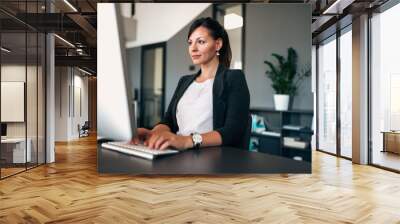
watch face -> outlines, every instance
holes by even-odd
[[[194,134],[193,135],[193,140],[195,144],[201,143],[202,141],[202,136],[200,134],[196,133]]]

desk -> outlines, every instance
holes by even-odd
[[[163,156],[152,161],[128,155],[114,151],[102,148],[99,142],[97,157],[97,168],[99,173],[118,173],[141,174],[232,174],[251,173],[255,174],[270,173],[311,173],[311,162],[297,161],[286,158],[263,153],[245,151],[240,149],[228,147],[217,147],[203,148],[199,150],[190,149],[177,154]]]
[[[8,138],[4,139],[1,139],[2,151],[2,156],[6,161],[8,163],[25,163],[26,157],[28,162],[32,161],[31,160],[31,139],[27,137],[27,156],[25,153],[25,138]],[[4,158],[9,156],[10,154],[10,158]],[[11,156],[12,153],[12,158]]]

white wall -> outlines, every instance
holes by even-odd
[[[71,134],[74,138],[79,137],[79,133],[77,128],[78,124],[83,125],[85,121],[88,121],[88,77],[86,76],[82,76],[83,74],[78,71],[78,75],[76,70],[75,69],[74,79],[74,83],[73,83],[75,91],[74,92],[74,110],[72,122],[72,130]],[[80,89],[80,94],[76,91]],[[80,109],[81,111],[78,110]]]
[[[311,8],[309,4],[246,4],[246,10],[245,29],[246,33],[245,40],[245,63],[244,70],[250,91],[251,99],[250,107],[274,107],[273,97],[274,91],[271,86],[271,81],[266,75],[267,65],[263,62],[266,60],[276,62],[276,59],[271,56],[272,53],[277,53],[286,57],[288,48],[292,47],[298,52],[298,62],[299,70],[304,65],[308,65],[311,69]],[[293,109],[303,109],[312,110],[313,106],[313,98],[311,90],[311,77],[308,77],[299,87],[297,96],[294,98]]]
[[[88,80],[87,76],[83,76],[84,74],[75,68],[69,67],[56,67],[55,96],[55,124],[56,122],[55,131],[55,141],[67,141],[79,138],[78,128],[78,124],[83,125],[88,119]],[[79,111],[79,105],[81,105],[82,112]]]
[[[194,18],[196,17],[208,7],[210,3],[159,3],[135,3],[135,14],[134,18],[137,22],[136,33],[136,40],[129,42],[125,45],[129,48],[160,42],[167,41],[185,26]]]
[[[70,77],[68,75],[68,67],[56,67],[55,70],[56,75],[55,78],[55,136],[55,141],[68,141],[68,126],[67,121],[69,116],[68,112],[69,104],[68,99],[69,101],[68,90],[70,81]]]

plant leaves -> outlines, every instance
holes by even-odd
[[[296,50],[291,47],[287,49],[287,56],[286,58],[278,54],[274,53],[270,54],[277,60],[278,64],[279,65],[275,65],[271,62],[267,60],[263,62],[270,68],[266,71],[266,75],[271,79],[272,83],[272,87],[277,94],[282,94],[295,95],[298,87],[303,79],[311,75],[311,69],[308,67],[304,68],[298,73],[298,56]]]

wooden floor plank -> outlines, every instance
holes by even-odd
[[[338,158],[319,152],[313,152],[313,174],[242,175],[206,176],[183,175],[179,176],[139,176],[98,174],[96,168],[96,137],[92,136],[67,143],[56,143],[56,163],[42,166],[0,181],[0,223],[400,223],[400,175],[369,166],[356,165],[347,160]]]

